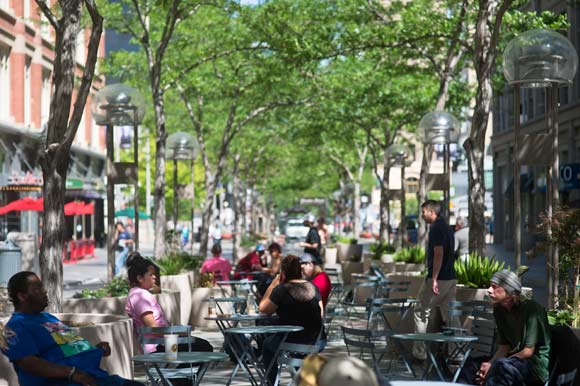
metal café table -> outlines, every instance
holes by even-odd
[[[175,365],[186,364],[200,366],[195,375],[192,370],[192,386],[198,386],[200,383],[209,365],[215,362],[224,361],[229,358],[227,354],[218,352],[178,352],[176,360],[169,360],[165,358],[165,353],[152,353],[140,355],[136,355],[131,358],[133,362],[153,365],[159,378],[158,382],[149,371],[145,371],[153,385],[171,386],[173,384],[164,376],[161,365]]]
[[[452,382],[455,383],[470,354],[472,343],[478,340],[477,336],[463,335],[456,335],[440,333],[412,333],[408,334],[394,334],[392,336],[400,350],[407,368],[416,376],[410,363],[410,357],[401,341],[410,341],[412,342],[419,341],[427,343],[451,343],[456,345],[458,349],[453,351],[456,353],[445,360],[446,364],[462,353],[463,357],[453,377]],[[446,381],[436,357],[428,348],[427,353],[430,363],[426,366],[421,379],[425,380],[428,378],[429,372],[433,367],[436,371],[440,381]]]
[[[258,313],[253,314],[246,314],[220,315],[208,316],[203,319],[210,321],[215,321],[219,328],[221,332],[225,335],[225,330],[237,327],[239,323],[248,322],[254,322],[260,320],[265,320],[270,319],[270,315]]]
[[[244,338],[246,334],[250,335],[254,340],[258,335],[283,334],[281,344],[285,342],[288,336],[292,332],[302,331],[304,328],[300,326],[280,325],[273,326],[261,326],[239,327],[232,328],[225,330],[225,334],[230,337],[232,351],[239,365],[234,368],[227,383],[229,386],[239,367],[241,367],[247,372],[249,380],[252,386],[268,385],[267,375],[277,360],[279,348],[276,352],[271,363],[264,367],[253,349],[250,343]]]

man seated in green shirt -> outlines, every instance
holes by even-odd
[[[517,274],[507,270],[502,270],[493,275],[488,292],[494,307],[494,316],[497,327],[497,349],[493,357],[486,357],[470,358],[464,367],[458,381],[465,384],[494,386],[498,385],[521,386],[531,386],[544,384],[548,377],[549,354],[550,350],[550,331],[546,312],[544,308],[535,301],[521,296],[521,284]]]

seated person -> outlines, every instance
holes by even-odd
[[[493,357],[480,357],[468,359],[460,375],[458,382],[466,384],[494,386],[493,385],[527,386],[543,385],[548,378],[549,373],[548,369],[550,357],[550,330],[545,309],[535,301],[521,296],[521,284],[517,275],[513,271],[503,270],[495,273],[492,277],[488,293],[494,306],[494,317],[497,327],[497,349]]]
[[[323,307],[318,288],[310,282],[302,279],[302,274],[299,257],[288,254],[282,261],[282,273],[276,276],[260,302],[259,312],[269,315],[276,313],[279,317],[278,324],[300,326],[305,327],[302,331],[290,333],[286,342],[315,345],[323,330]],[[282,335],[278,334],[267,337],[263,344],[262,356],[265,369],[269,366],[281,342]],[[267,375],[272,385],[276,376],[276,366],[272,366],[272,371]]]
[[[268,251],[271,258],[270,265],[261,268],[262,274],[255,275],[254,279],[259,281],[257,286],[259,294],[262,295],[264,294],[275,276],[280,272],[282,256],[282,251],[281,247],[278,243],[274,242],[268,246]]]
[[[230,273],[232,269],[230,262],[226,259],[221,256],[222,250],[221,246],[217,244],[214,244],[211,251],[213,257],[205,260],[201,267],[200,272],[203,273],[213,273],[213,281],[214,285],[218,280],[230,280]]]
[[[253,252],[251,252],[241,259],[237,264],[235,268],[234,279],[238,280],[246,278],[250,280],[254,279],[253,275],[247,273],[255,271],[260,271],[266,265],[262,258],[265,252],[265,248],[262,244],[258,244]]]
[[[8,289],[10,299],[14,305],[15,311],[6,326],[10,332],[6,347],[1,350],[14,365],[21,386],[65,386],[69,385],[96,386],[143,386],[142,383],[122,378],[116,375],[110,375],[99,367],[102,357],[110,355],[110,348],[108,342],[102,342],[94,346],[73,332],[71,328],[63,323],[56,316],[43,311],[48,304],[48,296],[42,282],[34,272],[22,271],[9,278]]]
[[[307,280],[308,280],[318,287],[324,307],[326,307],[332,289],[332,285],[329,277],[327,273],[323,271],[321,266],[313,256],[307,253],[303,253],[300,257],[300,260],[303,276]]]
[[[132,318],[135,337],[140,327],[165,327],[170,325],[166,319],[163,310],[153,295],[148,291],[154,286],[156,278],[155,270],[155,266],[152,261],[144,258],[137,252],[133,252],[128,255],[127,264],[128,277],[131,287],[125,307],[126,314]],[[214,349],[209,342],[200,338],[195,338],[192,343],[191,351],[205,351],[210,352]],[[145,347],[145,353],[158,352],[165,352],[164,345],[147,344]],[[188,351],[188,344],[181,344],[178,349],[180,351]]]

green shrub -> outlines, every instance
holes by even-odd
[[[574,313],[568,310],[555,310],[553,309],[548,311],[548,320],[550,325],[562,325],[571,326],[576,319]]]
[[[194,256],[184,252],[175,252],[177,253],[167,254],[164,258],[154,261],[159,266],[161,275],[175,275],[186,272],[194,271],[198,269],[201,265],[204,259],[203,257],[199,256]]]
[[[472,288],[486,288],[489,286],[491,278],[493,274],[505,268],[505,262],[500,262],[495,259],[495,257],[490,258],[471,253],[465,262],[460,259],[457,259],[454,264],[458,283],[466,285]],[[510,269],[509,265],[506,269]]]
[[[386,242],[378,242],[369,246],[369,251],[373,254],[372,259],[375,260],[380,260],[382,256],[382,255],[395,253],[396,249],[395,246],[392,245]]]
[[[425,252],[422,247],[416,246],[412,246],[414,247],[409,247],[403,248],[397,251],[392,259],[396,262],[400,262],[416,264],[423,264],[425,261]]]
[[[76,298],[93,299],[98,298],[115,297],[124,296],[128,295],[130,287],[127,278],[120,276],[115,277],[108,283],[103,287],[99,289],[93,290],[88,289],[84,289],[79,293],[77,293],[72,297]]]
[[[338,236],[336,241],[345,244],[357,244],[358,240],[356,238],[352,238],[347,236]]]

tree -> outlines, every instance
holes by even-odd
[[[58,2],[60,18],[50,9],[46,1],[36,0],[39,7],[50,23],[55,33],[55,55],[53,71],[53,94],[51,100],[45,147],[40,156],[40,160],[43,176],[44,213],[43,217],[42,240],[39,259],[42,278],[47,287],[48,295],[51,300],[48,308],[50,312],[61,312],[62,290],[62,261],[63,247],[66,240],[64,232],[65,228],[64,207],[66,178],[70,161],[70,149],[80,123],[93,78],[102,31],[102,19],[94,0],[62,0]],[[76,37],[82,31],[81,19],[83,4],[89,14],[91,22],[91,33],[89,41],[87,55],[81,80],[71,114],[77,69],[76,60]]]

